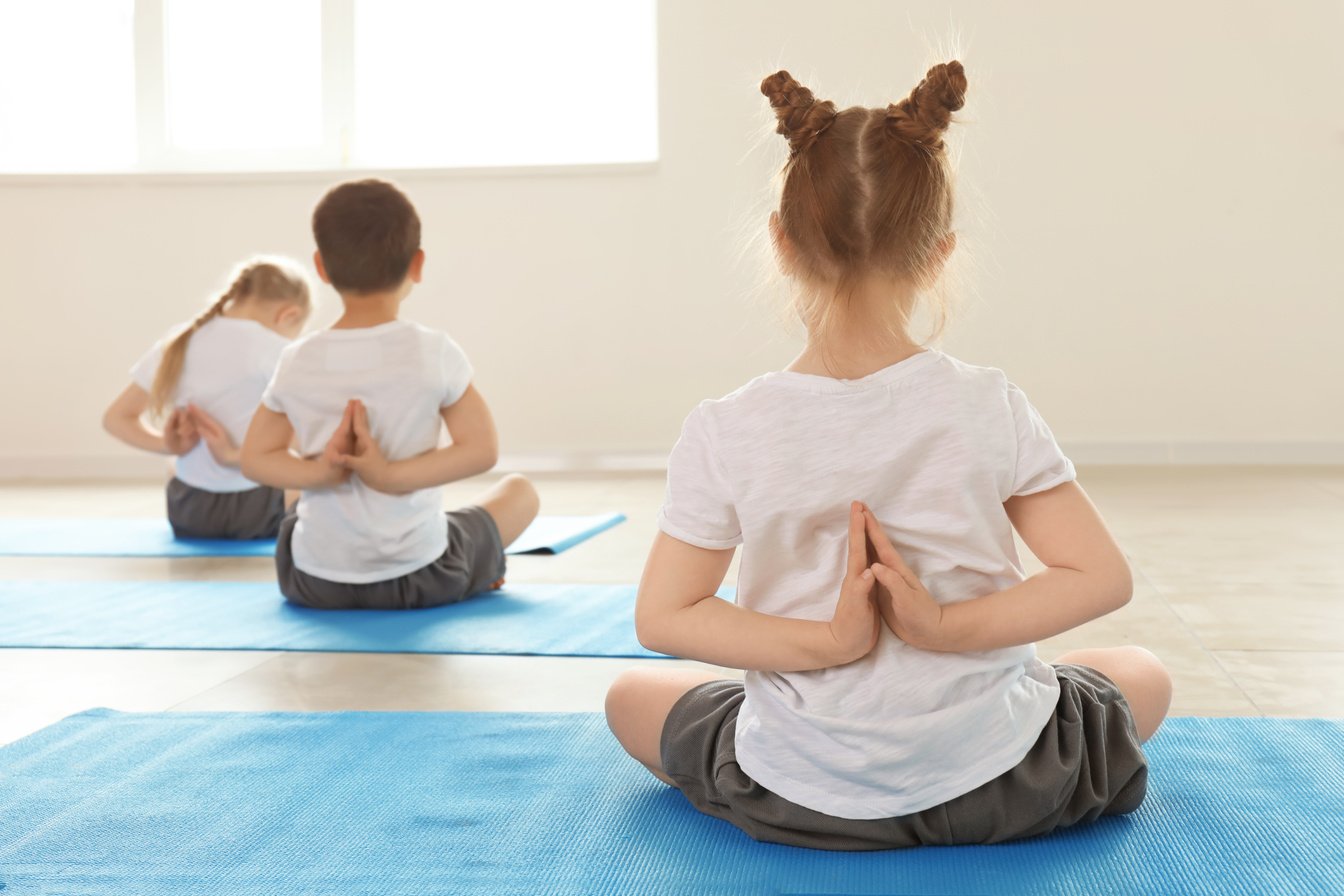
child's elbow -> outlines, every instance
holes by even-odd
[[[663,637],[663,629],[657,622],[656,618],[645,612],[640,612],[637,606],[635,617],[635,630],[637,639],[642,647],[656,653],[668,653]]]
[[[250,450],[245,442],[240,451],[239,460],[239,469],[244,477],[254,482],[260,482],[259,458],[254,450]]]
[[[638,627],[636,631],[638,643],[647,650],[654,653],[671,655],[671,651],[667,648],[662,640],[645,631],[643,633]]]
[[[122,418],[121,414],[119,414],[115,405],[106,409],[101,419],[101,425],[104,431],[113,436],[118,436],[120,429],[119,424]]]
[[[498,442],[494,439],[485,439],[476,444],[472,453],[475,461],[472,465],[473,471],[472,475],[488,472],[496,466],[499,460]]]
[[[1107,593],[1111,610],[1120,609],[1131,601],[1133,594],[1133,577],[1128,563],[1122,555],[1107,575]]]

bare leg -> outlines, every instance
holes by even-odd
[[[494,520],[499,531],[502,545],[507,548],[527,527],[537,516],[540,504],[538,493],[530,481],[520,474],[508,474],[471,503],[486,510]],[[501,579],[491,585],[491,589],[501,587],[505,580]]]
[[[1167,714],[1172,696],[1172,682],[1169,672],[1157,657],[1145,649],[1135,646],[1072,650],[1057,658],[1055,664],[1074,664],[1091,668],[1103,673],[1115,683],[1128,702],[1135,720],[1140,742],[1146,741],[1155,733]]]
[[[632,668],[620,674],[608,690],[605,707],[609,727],[627,753],[642,764],[656,777],[668,784],[674,784],[662,770],[660,746],[663,728],[670,710],[681,697],[697,685],[723,678],[705,671],[690,669],[664,669]]]

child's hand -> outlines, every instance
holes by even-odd
[[[943,611],[903,560],[870,510],[864,506],[862,514],[868,539],[875,551],[878,561],[870,567],[879,584],[877,604],[883,620],[893,633],[911,646],[932,650],[941,650]]]
[[[399,493],[391,479],[391,464],[384,455],[369,428],[366,407],[358,400],[351,400],[349,408],[352,418],[353,448],[341,456],[340,461],[345,468],[355,473],[362,481],[375,490],[391,494]]]
[[[354,402],[350,400],[347,404],[340,422],[320,454],[314,460],[322,469],[322,478],[318,487],[329,487],[341,484],[349,479],[350,471],[341,460],[354,449],[353,414]]]
[[[178,456],[186,454],[194,448],[200,440],[200,434],[188,411],[181,408],[175,408],[170,415],[165,423],[162,435],[165,447],[169,453]]]
[[[832,636],[836,642],[838,665],[852,662],[868,654],[876,644],[879,631],[879,613],[874,601],[875,573],[868,568],[867,541],[865,534],[864,509],[860,502],[852,502],[850,510],[846,572],[833,617],[829,624]]]
[[[240,466],[241,451],[221,424],[206,412],[194,404],[188,404],[187,413],[214,459],[222,465],[236,468]]]

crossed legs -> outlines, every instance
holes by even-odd
[[[1157,730],[1166,716],[1172,697],[1172,682],[1170,674],[1158,658],[1146,649],[1132,645],[1119,647],[1082,649],[1067,652],[1055,659],[1055,664],[1074,664],[1095,669],[1113,681],[1125,697],[1133,715],[1141,743],[1147,741]]]
[[[663,727],[672,708],[681,697],[696,686],[723,678],[709,671],[683,668],[631,668],[621,673],[613,682],[607,694],[605,708],[608,725],[624,749],[660,780],[673,785],[661,766],[661,742]],[[1134,717],[1140,741],[1147,741],[1157,730],[1167,713],[1172,695],[1171,676],[1161,662],[1150,651],[1134,646],[1070,650],[1054,662],[1086,666],[1097,670],[1112,680],[1124,695]]]
[[[661,736],[668,714],[679,699],[694,687],[724,677],[704,670],[681,668],[632,668],[624,671],[615,679],[607,693],[605,708],[608,725],[625,750],[664,783],[675,784],[666,775],[661,765]]]
[[[499,531],[502,547],[507,548],[520,535],[537,516],[540,505],[539,495],[530,481],[520,474],[508,474],[470,503],[484,509],[493,519]],[[504,578],[490,584],[492,590],[503,586]]]

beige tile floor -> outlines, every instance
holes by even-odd
[[[1176,683],[1174,713],[1188,715],[1344,716],[1344,468],[1222,468],[1091,468],[1080,475],[1131,559],[1136,583],[1134,600],[1121,611],[1039,645],[1046,658],[1073,647],[1133,643],[1150,647],[1172,667]],[[631,661],[576,658],[247,652],[0,649],[0,744],[94,705],[126,710],[483,710],[596,711],[608,684]],[[635,582],[638,578],[662,491],[661,477],[649,475],[538,476],[546,511],[554,513],[626,512],[629,522],[558,557],[513,557],[509,577],[517,582]],[[0,558],[0,578],[264,580],[272,575],[269,559]],[[161,494],[153,484],[121,485],[85,483],[54,486],[0,485],[0,514],[11,516],[140,516],[160,512]],[[463,503],[489,483],[489,477],[449,487],[449,505]]]

